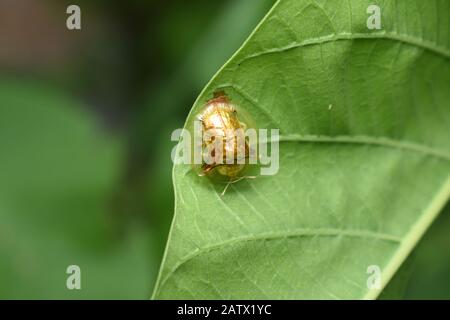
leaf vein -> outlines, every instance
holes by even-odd
[[[252,241],[271,240],[283,239],[287,238],[308,237],[320,236],[325,237],[333,237],[342,236],[360,238],[370,238],[399,244],[401,242],[401,238],[397,236],[368,230],[358,230],[330,228],[321,228],[311,229],[301,228],[290,231],[276,232],[272,232],[256,234],[252,234],[238,237],[234,237],[224,241],[201,248],[190,253],[180,260],[168,273],[157,290],[159,291],[162,289],[169,278],[183,265],[198,256],[236,243]]]
[[[281,135],[278,140],[281,142],[308,142],[331,143],[340,143],[357,144],[376,145],[413,151],[444,159],[450,161],[450,154],[444,151],[425,146],[417,143],[392,139],[385,137],[357,136],[333,136],[311,135],[285,134],[287,135]]]
[[[248,60],[264,55],[280,53],[301,47],[320,44],[328,42],[351,40],[368,39],[378,39],[398,41],[413,46],[415,46],[442,56],[445,58],[450,59],[450,51],[446,48],[436,45],[436,43],[413,37],[403,34],[399,34],[391,32],[389,33],[383,32],[385,33],[346,33],[332,34],[316,38],[306,39],[300,42],[294,42],[284,47],[268,49],[246,56],[237,63],[239,65]]]

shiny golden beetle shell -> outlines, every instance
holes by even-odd
[[[210,131],[214,132],[213,139],[219,137],[222,141],[223,148],[222,153],[216,156],[222,157],[222,162],[218,163],[212,163],[208,164],[203,162],[198,171],[199,175],[204,175],[209,176],[218,175],[224,178],[229,182],[235,181],[243,177],[243,172],[247,164],[238,163],[238,154],[242,155],[248,159],[250,149],[247,140],[242,143],[237,143],[237,137],[233,134],[239,129],[246,130],[248,126],[247,123],[241,121],[240,117],[241,115],[237,109],[223,91],[214,92],[214,97],[207,102],[196,119],[201,122],[203,132]],[[233,152],[235,158],[232,164],[226,162],[226,153],[228,148]],[[203,140],[202,145],[202,151],[207,150],[209,145],[214,141]]]

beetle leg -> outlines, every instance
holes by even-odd
[[[229,186],[230,186],[231,182],[228,182],[225,187],[220,196],[223,197]]]
[[[242,180],[248,177],[246,176],[242,176],[244,177],[240,177],[235,180],[230,180],[225,187],[221,194],[221,196],[223,196],[227,190],[230,185]],[[254,178],[256,178],[255,176]]]
[[[230,180],[225,187],[221,194],[221,198],[225,194],[230,185],[240,181],[244,179],[254,179],[258,177],[256,176],[242,176],[235,180]]]
[[[203,176],[208,174],[217,166],[215,165],[207,164],[203,164],[201,168],[202,172],[200,175]]]

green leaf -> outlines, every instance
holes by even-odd
[[[223,89],[232,100],[253,116],[259,128],[280,128],[280,171],[275,175],[243,180],[231,186],[223,198],[219,196],[224,186],[195,175],[188,165],[175,166],[173,172],[176,206],[170,235],[153,298],[216,298],[345,299],[376,298],[394,275],[445,204],[450,194],[450,64],[449,3],[445,1],[302,1],[278,1],[245,43],[212,79],[197,99],[185,124],[190,123],[215,90]],[[366,9],[372,3],[381,7],[382,30],[368,30]],[[369,289],[367,267],[377,265],[381,271],[381,286]]]
[[[142,298],[148,296],[148,284],[152,278],[152,269],[148,262],[150,251],[147,234],[140,228],[131,236],[125,235],[119,239],[113,227],[116,219],[111,208],[111,201],[121,172],[123,152],[120,142],[98,129],[94,120],[81,103],[52,87],[30,81],[1,78],[0,84],[0,297],[9,299]],[[68,290],[66,286],[66,268],[74,264],[81,268],[81,290]]]

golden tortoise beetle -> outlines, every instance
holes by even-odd
[[[232,103],[227,95],[222,91],[216,91],[212,99],[208,100],[196,119],[201,122],[202,131],[211,133],[211,136],[204,137],[202,141],[202,154],[206,157],[210,157],[211,161],[204,161],[204,157],[202,157],[202,163],[197,171],[200,176],[219,176],[219,180],[224,180],[228,183],[222,193],[224,195],[229,185],[245,178],[255,178],[255,176],[250,176],[245,174],[246,170],[249,166],[247,162],[253,149],[249,144],[248,139],[243,136],[240,141],[239,132],[243,133],[253,124],[248,115],[241,110],[238,111],[237,106]],[[233,162],[229,163],[226,158],[227,152],[233,154]],[[220,139],[221,145],[220,149],[216,147],[218,141],[215,139]]]

